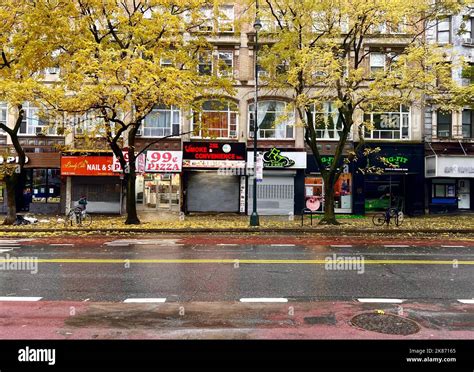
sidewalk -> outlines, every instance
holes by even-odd
[[[140,212],[140,218],[142,223],[138,225],[124,225],[125,216],[113,216],[93,215],[92,225],[88,227],[65,227],[63,216],[35,216],[40,221],[35,224],[20,226],[0,226],[0,235],[24,233],[43,233],[86,234],[157,233],[286,233],[296,234],[300,233],[347,234],[403,234],[410,236],[417,234],[470,234],[474,235],[474,215],[465,214],[461,215],[424,216],[411,218],[407,217],[399,228],[394,225],[380,227],[374,226],[372,222],[372,216],[337,216],[341,224],[336,226],[318,225],[319,218],[314,218],[312,226],[309,215],[304,217],[304,226],[301,225],[301,216],[294,216],[293,220],[285,216],[260,216],[260,227],[249,227],[249,217],[238,215],[212,215],[208,214],[184,216],[182,221],[177,213],[166,213]]]
[[[283,304],[273,304],[226,302],[203,302],[152,304],[104,303],[61,301],[39,301],[35,302],[4,302],[0,309],[1,339],[272,339],[474,339],[473,306],[453,302],[424,302],[408,301],[400,306],[393,304],[365,304],[352,301],[291,302]],[[359,328],[351,324],[351,319],[356,315],[373,313],[391,314],[417,322],[420,331],[409,335],[386,333],[380,333]]]

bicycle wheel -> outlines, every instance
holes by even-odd
[[[395,222],[396,226],[400,226],[403,223],[404,219],[404,215],[402,211],[399,211],[397,215],[395,217]]]
[[[377,226],[381,226],[385,224],[386,222],[386,218],[385,213],[378,213],[374,215],[372,219],[374,225]]]
[[[66,215],[65,220],[65,227],[72,227],[77,221],[76,216],[73,210],[72,210]]]
[[[85,214],[81,216],[81,226],[87,227],[91,225],[92,223],[92,216],[86,213]]]

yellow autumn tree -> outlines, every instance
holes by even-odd
[[[23,106],[24,102],[29,102],[41,108],[46,108],[47,100],[51,98],[47,91],[52,87],[44,83],[45,69],[56,66],[55,53],[59,43],[61,24],[59,20],[66,12],[68,1],[57,0],[53,1],[43,0],[34,1],[22,0],[1,0],[0,8],[0,101],[7,103],[8,110],[14,119],[13,125],[0,121],[0,127],[10,139],[12,146],[9,156],[18,156],[18,163],[14,165],[2,164],[0,171],[6,184],[8,212],[3,224],[13,224],[16,218],[16,211],[15,191],[26,160],[25,152],[18,138],[21,124],[25,117]]]
[[[450,76],[449,66],[445,63],[446,59],[445,50],[425,42],[425,30],[445,14],[459,11],[462,1],[450,0],[431,1],[427,0],[262,0],[256,9],[255,1],[251,1],[251,10],[263,26],[260,33],[263,49],[259,54],[259,69],[266,71],[263,89],[267,95],[275,92],[292,97],[293,104],[289,109],[296,109],[299,123],[304,126],[306,145],[311,149],[324,181],[325,213],[320,223],[337,224],[334,212],[334,185],[343,171],[343,163],[355,160],[378,150],[367,147],[364,143],[364,129],[371,130],[371,124],[363,121],[361,112],[421,102],[424,97],[429,96],[445,107],[456,104],[453,95],[459,94]],[[334,159],[330,165],[324,164],[318,144],[321,140],[320,132],[328,122],[332,128],[337,128],[339,138],[335,145]],[[370,69],[368,61],[371,51],[378,51],[386,56],[385,65],[378,69]],[[358,133],[358,145],[344,161],[343,151],[355,127]],[[332,102],[333,114],[315,115],[322,102]],[[390,53],[385,49],[387,45],[391,46]]]
[[[122,165],[127,198],[127,215],[125,224],[140,224],[137,214],[135,195],[136,169],[135,162],[138,154],[144,150],[135,147],[135,139],[145,117],[158,105],[169,107],[174,106],[188,110],[201,95],[232,94],[232,81],[228,78],[200,72],[197,67],[203,54],[212,51],[212,46],[200,30],[200,26],[212,22],[205,9],[213,9],[215,17],[219,17],[219,0],[143,0],[129,1],[107,0],[71,0],[73,7],[70,14],[65,15],[69,20],[70,28],[65,36],[61,56],[61,83],[57,88],[55,99],[63,99],[57,110],[74,115],[92,114],[101,124],[102,128],[94,133],[100,133]],[[126,147],[128,154],[128,161],[122,152]],[[173,137],[184,133],[173,133]]]

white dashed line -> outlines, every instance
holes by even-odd
[[[474,299],[458,299],[457,301],[464,304],[474,304]]]
[[[280,247],[293,247],[296,245],[294,244],[271,244],[271,246]]]
[[[402,299],[397,299],[379,298],[364,298],[360,299],[356,299],[360,302],[365,303],[401,303],[407,300]]]
[[[278,303],[284,303],[288,302],[288,299],[286,298],[242,298],[241,297],[240,302],[253,303],[260,303],[258,302],[271,303],[273,302]]]
[[[42,299],[42,297],[24,297],[6,296],[0,296],[0,302],[3,301],[38,301]]]
[[[0,253],[8,252],[9,251],[13,250],[13,248],[9,248],[11,249],[0,249]]]
[[[166,298],[129,298],[124,301],[124,303],[162,303],[166,302]]]
[[[407,248],[411,246],[408,245],[384,245],[385,248]]]
[[[463,248],[466,246],[462,245],[441,245],[441,247],[446,248]]]

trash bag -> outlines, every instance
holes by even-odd
[[[31,223],[31,222],[27,220],[22,216],[17,214],[16,219],[13,224],[14,225],[27,225]]]

